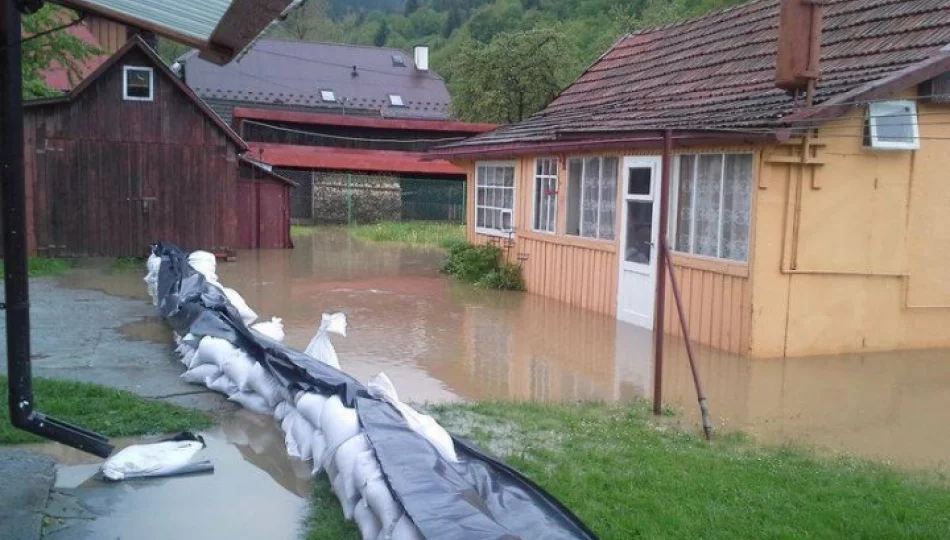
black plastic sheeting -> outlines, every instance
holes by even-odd
[[[462,438],[452,435],[460,463],[447,462],[427,440],[412,431],[399,413],[389,404],[372,398],[362,384],[344,373],[249,330],[220,289],[207,283],[187,262],[187,253],[172,244],[156,244],[152,251],[162,259],[158,283],[159,310],[171,327],[182,336],[191,333],[197,339],[206,336],[222,338],[243,349],[292,392],[301,390],[339,396],[346,406],[355,407],[391,490],[423,535],[429,539],[490,540],[539,539],[596,539],[596,535],[555,498],[521,474]]]

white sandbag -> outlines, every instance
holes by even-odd
[[[129,478],[166,475],[171,474],[189,465],[192,459],[205,445],[200,441],[170,441],[152,444],[132,445],[122,450],[107,460],[101,467],[102,472],[106,478],[117,481]]]
[[[357,435],[360,429],[358,416],[355,410],[344,406],[338,396],[332,396],[327,401],[323,409],[320,425],[326,437],[328,448],[332,450],[338,447],[347,440]]]
[[[255,362],[243,351],[236,350],[233,354],[219,365],[224,373],[236,384],[239,389],[247,389],[247,380],[253,367]]]
[[[194,363],[194,359],[197,353],[197,350],[190,350],[182,356],[181,361],[183,365],[190,369],[191,365]]]
[[[296,407],[299,413],[307,419],[316,428],[322,430],[322,416],[323,410],[328,398],[320,394],[312,392],[304,392],[299,394],[296,403]]]
[[[380,533],[381,529],[381,525],[379,520],[365,501],[361,499],[356,505],[353,514],[353,518],[359,530],[363,540],[376,540]]]
[[[370,447],[365,435],[361,434],[343,443],[336,451],[333,457],[340,479],[343,492],[347,498],[354,498],[360,495],[357,485],[355,470],[357,459],[361,453],[369,451]]]
[[[274,408],[267,403],[262,397],[256,394],[247,392],[237,392],[229,397],[229,401],[235,402],[243,406],[244,408],[256,413],[264,415],[272,415]]]
[[[347,497],[343,489],[341,474],[332,483],[333,490],[341,505],[345,520],[352,520],[356,505],[358,501],[358,496],[354,498]]]
[[[253,363],[242,390],[247,391],[252,391],[263,397],[271,405],[275,406],[281,402],[285,402],[291,399],[288,390],[266,371],[262,364],[258,363]]]
[[[331,366],[337,369],[341,369],[338,357],[334,347],[330,341],[329,334],[337,334],[345,337],[347,324],[345,315],[342,313],[334,314],[323,314],[321,324],[317,332],[306,349],[305,354],[323,363]]]
[[[303,417],[299,416],[294,423],[292,427],[293,438],[297,443],[298,455],[301,460],[307,461],[312,459],[312,441],[315,428]]]
[[[247,304],[239,293],[233,289],[225,287],[222,290],[230,303],[238,312],[243,321],[247,325],[249,325],[255,321],[258,316]]]
[[[207,380],[216,378],[220,373],[220,368],[211,364],[203,364],[190,369],[186,371],[181,375],[181,379],[187,383],[193,384],[207,385]]]
[[[452,462],[458,462],[453,440],[446,430],[439,425],[431,416],[420,413],[411,407],[402,403],[399,399],[392,381],[384,373],[380,373],[376,378],[369,382],[367,389],[372,396],[387,402],[394,406],[404,418],[411,429],[429,441],[445,460]]]
[[[363,498],[367,498],[365,490],[369,482],[380,479],[382,479],[382,471],[373,451],[367,450],[359,454],[357,458],[354,470],[354,478],[356,486]]]
[[[323,468],[323,462],[326,451],[326,440],[324,435],[321,430],[315,429],[313,433],[311,447],[311,452],[313,459],[312,475],[316,475],[320,473]]]
[[[392,528],[396,522],[404,512],[402,507],[394,498],[387,485],[381,478],[368,481],[362,492],[364,498],[379,520],[383,530],[388,530]]]
[[[207,387],[211,390],[230,397],[240,392],[238,387],[227,375],[223,373],[216,377],[206,379],[207,383]]]
[[[289,402],[284,401],[279,403],[275,407],[274,413],[273,415],[275,420],[280,424],[289,413],[295,409]]]
[[[404,513],[402,517],[398,520],[392,530],[386,537],[390,540],[425,540],[425,538],[408,516]]]
[[[188,260],[189,265],[196,271],[203,275],[208,282],[217,282],[218,278],[216,274],[216,266],[217,262],[214,254],[204,251],[194,251],[189,255]]]
[[[285,444],[287,452],[290,457],[296,458],[300,457],[297,440],[294,437],[294,432],[293,427],[297,420],[302,418],[296,410],[295,408],[289,411],[281,422],[281,429],[285,435]]]
[[[252,325],[251,329],[274,341],[281,342],[285,339],[285,334],[282,319],[274,316],[270,321],[265,321]]]
[[[225,339],[210,336],[206,336],[200,340],[197,351],[192,363],[192,367],[203,364],[210,364],[222,367],[224,363],[239,351],[238,349]]]
[[[157,287],[161,263],[161,258],[155,254],[151,254],[148,258],[146,264],[147,275],[143,278],[147,285],[148,293],[152,299],[153,305],[157,306],[159,302]]]

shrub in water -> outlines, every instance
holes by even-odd
[[[488,288],[492,288],[512,290],[524,290],[524,286],[520,267],[509,263],[503,263],[501,259],[502,251],[499,247],[491,245],[482,245],[478,246],[468,243],[460,243],[451,246],[443,271],[465,282]]]

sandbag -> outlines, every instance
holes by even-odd
[[[342,475],[338,475],[332,483],[332,488],[340,503],[343,511],[344,519],[352,521],[356,505],[359,499],[358,495],[355,497],[347,497],[344,490]]]
[[[211,390],[230,397],[240,392],[240,391],[236,384],[225,374],[220,374],[219,376],[206,379],[207,383],[207,387]],[[206,365],[198,367],[205,367]]]
[[[217,282],[218,278],[216,274],[216,266],[217,262],[214,254],[204,251],[193,251],[188,257],[188,263],[193,269],[203,275],[208,282]]]
[[[222,287],[223,292],[231,304],[238,312],[243,321],[247,325],[249,325],[255,321],[258,316],[247,304],[239,293],[233,289],[225,287]]]
[[[365,501],[361,498],[354,508],[353,518],[361,535],[364,540],[376,540],[380,533],[381,529],[381,525],[379,520]]]
[[[274,316],[270,321],[266,321],[255,324],[251,327],[251,329],[274,341],[281,342],[285,339],[285,334],[282,319]]]
[[[217,366],[210,364],[205,364],[194,367],[188,370],[181,375],[181,379],[190,384],[194,384],[207,385],[207,380],[213,380],[221,373],[219,368]]]
[[[184,366],[190,369],[191,366],[197,353],[197,350],[190,350],[182,356],[181,361]]]
[[[337,313],[335,314],[323,314],[321,324],[317,332],[306,349],[305,354],[325,364],[340,370],[340,364],[336,351],[329,338],[329,334],[337,334],[345,337],[347,324],[346,318],[343,313]]]
[[[253,363],[242,390],[254,392],[263,397],[270,405],[275,406],[280,403],[288,401],[290,397],[288,390],[269,374],[260,363]]]
[[[355,409],[345,407],[339,397],[335,395],[328,399],[323,409],[320,425],[326,437],[328,448],[332,450],[338,447],[347,440],[357,435],[360,429],[358,415]]]
[[[260,396],[256,394],[247,392],[237,392],[229,397],[229,401],[235,402],[243,406],[244,408],[256,413],[264,415],[273,415],[273,408]]]
[[[216,366],[223,367],[223,364],[240,351],[229,342],[223,339],[215,337],[208,336],[201,339],[197,349],[197,353],[194,358],[191,367],[204,364],[211,364]]]
[[[297,443],[298,455],[301,460],[307,461],[312,459],[312,443],[313,435],[316,430],[304,417],[298,416],[291,429],[292,429],[294,439]]]
[[[365,489],[368,482],[382,478],[382,471],[373,451],[369,450],[360,453],[357,457],[354,472],[354,476],[355,484],[362,497],[366,499]]]
[[[303,392],[298,394],[296,402],[296,407],[299,413],[307,419],[316,428],[322,430],[322,413],[328,398],[320,394],[311,392]]]
[[[247,380],[253,367],[255,362],[251,360],[247,354],[237,349],[231,356],[220,364],[222,371],[236,384],[239,389],[247,389]]]
[[[302,418],[296,410],[297,409],[292,409],[285,416],[281,423],[281,429],[285,435],[285,444],[288,455],[294,458],[299,458],[300,454],[297,441],[294,437],[294,432],[293,427],[296,422]]]
[[[295,409],[289,402],[284,401],[279,403],[275,407],[274,413],[273,415],[275,420],[280,424],[289,413]]]
[[[351,498],[360,496],[355,473],[356,462],[360,454],[369,450],[370,446],[365,435],[361,434],[343,443],[335,452],[333,456],[340,479],[342,483],[341,487],[346,497]]]
[[[383,530],[388,530],[392,528],[400,517],[404,512],[402,507],[394,498],[389,488],[381,478],[368,481],[361,492],[365,500],[379,520]]]
[[[313,459],[312,475],[317,475],[323,468],[323,462],[326,451],[327,450],[325,437],[321,430],[315,429],[313,433],[311,448],[311,452]]]
[[[410,428],[430,442],[444,459],[451,462],[458,462],[453,440],[446,430],[439,425],[431,416],[420,413],[411,407],[403,403],[399,399],[392,381],[384,373],[380,373],[377,377],[368,383],[367,388],[372,396],[393,405],[406,421]]]
[[[116,481],[131,478],[167,475],[183,469],[191,463],[192,459],[204,446],[203,440],[170,441],[151,444],[133,445],[122,450],[105,461],[101,468],[103,474],[106,478]]]
[[[407,514],[404,514],[396,523],[392,530],[386,537],[390,540],[425,540],[425,538],[416,526],[411,520]]]

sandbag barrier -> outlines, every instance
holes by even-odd
[[[219,283],[213,254],[202,252],[186,253],[172,244],[155,244],[148,262],[145,280],[156,307],[174,331],[188,382],[205,385],[256,413],[272,415],[283,430],[289,455],[312,463],[313,475],[325,471],[347,518],[355,521],[364,540],[441,539],[596,539],[594,533],[556,499],[515,470],[465,440],[448,433],[431,418],[402,403],[392,383],[383,373],[365,386],[342,371],[329,335],[345,333],[345,317],[325,314],[318,331],[304,354],[283,345],[282,322],[277,318],[261,322],[237,292]]]

